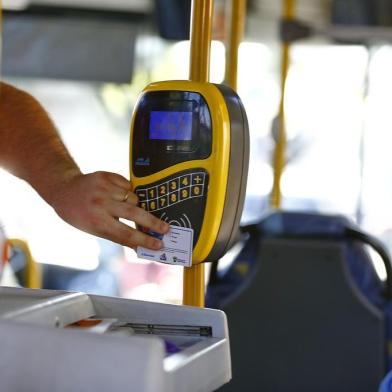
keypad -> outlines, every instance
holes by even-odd
[[[175,176],[170,178],[166,181],[159,182],[149,187],[138,187],[135,191],[139,199],[139,203],[140,207],[150,212],[158,211],[190,199],[203,197],[205,193],[206,179],[206,173],[201,171],[197,171],[181,175]]]

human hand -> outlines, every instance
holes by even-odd
[[[119,217],[130,220],[144,227],[159,233],[164,234],[169,231],[169,225],[150,214],[137,206],[138,201],[137,197],[131,190],[130,182],[120,175],[107,172],[97,172],[84,175],[80,174],[73,176],[58,187],[48,201],[60,217],[71,225],[89,233],[135,249],[137,245],[156,250],[163,248],[163,242],[147,235],[119,221]]]

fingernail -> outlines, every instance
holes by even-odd
[[[163,248],[163,246],[164,246],[162,241],[158,240],[154,240],[153,242],[153,246],[155,250],[156,249],[158,250]]]
[[[161,225],[161,228],[162,232],[166,233],[167,232],[169,231],[170,227],[168,224],[163,222]]]

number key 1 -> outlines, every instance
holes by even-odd
[[[157,196],[156,193],[156,187],[155,187],[148,189],[148,195],[149,199],[153,199]]]

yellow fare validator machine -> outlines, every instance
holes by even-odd
[[[0,368],[2,390],[12,390],[38,392],[55,390],[59,392],[80,391],[184,392],[213,392],[231,380],[231,359],[227,320],[223,312],[217,310],[188,307],[71,292],[0,287],[0,334],[1,358],[7,359]],[[248,164],[248,131],[245,113],[238,96],[228,87],[206,83],[172,81],[148,85],[142,94],[136,106],[132,124],[131,165],[132,179],[142,207],[171,224],[193,229],[193,264],[217,260],[226,250],[235,236],[243,205]],[[35,352],[40,352],[40,366],[34,366]],[[117,365],[108,367],[109,362]],[[21,377],[20,368],[25,370]]]
[[[165,81],[150,84],[142,92],[135,107],[131,128],[130,169],[132,183],[141,207],[170,224],[193,229],[193,264],[216,261],[229,249],[235,239],[242,211],[245,195],[249,156],[249,135],[247,117],[243,106],[237,94],[227,86],[204,82],[184,81]]]

